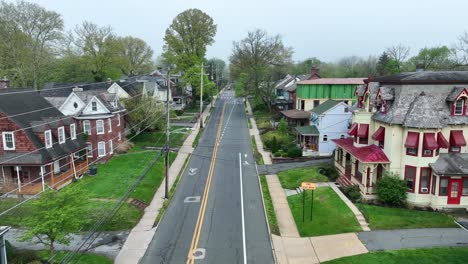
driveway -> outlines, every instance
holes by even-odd
[[[442,247],[447,247],[468,246],[468,232],[467,232],[460,228],[427,228],[425,229],[409,229],[387,230],[382,230],[358,233],[358,237],[370,251],[387,250],[395,250],[407,248],[419,248]]]

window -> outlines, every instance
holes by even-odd
[[[4,132],[2,133],[3,137],[3,142],[4,150],[15,150],[14,132]]]
[[[58,140],[60,144],[64,143],[65,141],[65,131],[64,127],[59,127],[58,130]]]
[[[448,190],[448,179],[446,178],[442,178],[440,179],[439,196],[447,196]]]
[[[428,149],[424,149],[423,152],[423,157],[433,157],[433,151]]]
[[[98,102],[94,101],[91,103],[92,107],[92,111],[97,111],[97,103]]]
[[[414,156],[418,156],[419,140],[419,133],[417,132],[408,132],[408,133],[405,144],[407,151],[406,150],[407,155]]]
[[[324,142],[328,142],[328,135],[323,135],[323,137],[322,141]]]
[[[430,168],[421,168],[420,189],[419,193],[429,193],[429,189],[431,176],[431,172]]]
[[[120,115],[118,112],[117,117],[117,126],[120,126],[120,121],[121,123],[120,119]]]
[[[460,98],[455,102],[454,109],[454,115],[464,115],[465,109],[465,100],[464,98]]]
[[[111,118],[108,118],[108,132],[111,132],[112,130],[112,122]]]
[[[87,156],[92,158],[93,156],[93,152],[92,145],[91,143],[87,143]]]
[[[45,142],[45,147],[47,148],[51,148],[52,146],[52,135],[51,130],[48,130],[44,132]]]
[[[76,126],[75,124],[71,124],[70,127],[70,135],[72,140],[76,139]]]
[[[300,103],[300,109],[298,110],[305,110],[305,100],[301,100]]]
[[[462,150],[461,149],[459,146],[451,145],[449,149],[449,152],[454,152],[458,153]]]
[[[98,145],[98,156],[101,157],[105,156],[106,155],[105,148],[105,142],[99,142]]]
[[[349,105],[349,101],[348,100],[344,100],[343,103],[346,103],[344,104]]]
[[[320,104],[320,100],[314,100],[313,103],[313,107],[315,108],[319,106]]]
[[[118,141],[121,141],[121,132],[118,132]]]
[[[88,135],[91,135],[91,124],[89,120],[85,120],[84,122],[83,120],[83,132]]]
[[[466,194],[468,197],[468,178],[463,178],[463,181],[462,194],[463,195],[465,196]]]
[[[341,134],[340,137],[340,139],[344,139],[345,137],[345,135]]]
[[[110,140],[109,141],[109,153],[112,154],[113,154],[113,143],[112,139]]]
[[[384,149],[385,145],[384,142],[386,141],[383,140],[378,142],[378,146],[382,149]]]
[[[409,192],[414,192],[415,182],[416,171],[416,167],[410,166],[405,166],[405,179],[407,182],[407,188]]]
[[[97,120],[96,123],[97,134],[104,134],[104,124],[103,120]]]

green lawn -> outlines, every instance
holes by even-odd
[[[86,212],[86,216],[85,230],[92,226],[104,213],[108,212],[115,203],[150,164],[157,154],[157,151],[146,151],[117,155],[115,156],[105,164],[97,164],[98,171],[97,175],[93,177],[87,176],[65,188],[78,188],[83,190],[87,195],[88,202],[83,205]],[[164,160],[162,156],[137,187],[130,195],[130,198],[136,198],[148,204],[164,178]],[[132,205],[125,203],[112,219],[100,228],[101,231],[120,230],[129,230],[138,222],[144,212]],[[21,226],[25,216],[35,207],[29,202],[27,202],[15,210],[1,217],[0,218],[0,225]],[[3,211],[19,202],[17,199],[2,199],[0,202],[0,210]],[[171,163],[177,153],[171,153]]]
[[[49,251],[43,250],[39,251],[19,250],[14,249],[13,251],[7,251],[7,254],[9,263],[41,263],[40,260],[44,260],[45,261],[50,259]],[[73,259],[73,263],[84,264],[110,264],[114,262],[107,257],[95,254],[89,253],[77,253]],[[54,263],[60,262],[70,252],[64,251],[57,251],[53,259]]]
[[[129,152],[139,152],[145,150],[144,147],[148,146],[153,147],[161,147],[165,145],[166,139],[166,133],[163,131],[155,131],[151,132],[143,132],[139,135],[131,140],[132,143],[134,143],[134,147]],[[175,126],[171,127],[171,131],[178,130],[175,132],[170,134],[170,147],[181,147],[184,141],[191,131],[191,130],[180,127]],[[129,139],[130,137],[133,135],[129,135]]]
[[[356,204],[369,222],[371,229],[391,229],[414,228],[424,228],[447,227],[457,227],[452,217],[440,212],[423,211],[399,208],[393,208],[364,204]]]
[[[192,144],[192,147],[195,147],[193,148],[197,147],[199,141],[204,129],[202,128],[200,129],[199,130]]]
[[[280,181],[283,188],[288,189],[294,189],[301,186],[301,182],[327,182],[328,178],[318,172],[318,167],[306,167],[304,168],[299,168],[291,170],[280,172],[278,175]]]
[[[438,264],[442,263],[453,264],[465,264],[468,260],[468,247],[461,247],[459,248],[441,248],[419,249],[413,249],[397,250],[373,252],[365,254],[342,258],[321,263],[325,264]]]
[[[260,178],[261,185],[264,202],[270,229],[271,233],[276,235],[280,235],[279,227],[277,221],[276,215],[274,209],[270,193],[268,187],[265,175],[261,175]]]
[[[310,221],[311,191],[306,191],[306,207],[305,222],[303,222],[303,195],[301,194],[290,196],[288,198],[288,202],[290,207],[298,229],[301,236],[317,236],[350,232],[355,232],[362,231],[353,213],[330,187],[319,187],[314,193],[313,221]]]

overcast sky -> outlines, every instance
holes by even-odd
[[[118,35],[130,35],[141,38],[151,45],[156,54],[160,54],[163,44],[163,38],[165,30],[177,14],[189,8],[198,8],[207,13],[213,18],[218,27],[215,43],[209,47],[207,57],[217,57],[227,60],[231,52],[232,42],[244,38],[249,30],[257,28],[265,29],[271,34],[280,34],[283,38],[283,42],[294,49],[294,60],[301,60],[313,56],[326,61],[334,61],[344,56],[356,55],[364,57],[381,54],[385,47],[400,43],[411,47],[413,54],[424,46],[446,45],[451,46],[457,41],[457,37],[468,29],[468,19],[466,13],[468,9],[468,0],[389,0],[385,1],[367,0],[290,0],[286,1],[274,0],[91,0],[32,0],[42,6],[62,14],[67,29],[72,29],[76,25],[86,20],[102,25],[111,25]]]

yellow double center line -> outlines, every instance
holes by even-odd
[[[197,249],[202,227],[206,209],[211,183],[212,178],[216,161],[218,146],[222,129],[223,122],[226,105],[224,103],[219,123],[213,151],[211,162],[205,187],[203,198],[202,198],[200,210],[198,216],[197,221],[194,232],[186,263],[189,264],[194,263],[194,254],[196,249]]]

